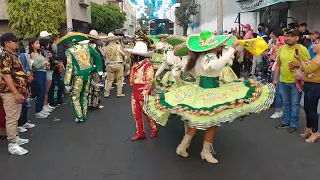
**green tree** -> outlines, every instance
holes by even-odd
[[[199,5],[194,1],[196,0],[183,0],[183,1],[180,6],[180,8],[179,6],[175,12],[175,15],[177,20],[177,24],[182,27],[184,32],[183,33],[185,37],[187,34],[188,25],[192,23],[191,17],[199,13],[198,9]]]
[[[28,38],[37,37],[41,31],[46,31],[50,32],[54,34],[58,34],[61,24],[65,23],[65,0],[6,0],[7,9],[9,20],[9,24],[16,35],[20,38]]]
[[[95,3],[91,3],[91,9],[92,27],[98,31],[100,31],[104,33],[108,33],[115,30],[116,29],[122,28],[126,20],[126,13],[121,11],[119,7],[117,5],[111,4],[102,4],[102,5]]]

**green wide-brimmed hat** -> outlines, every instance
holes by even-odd
[[[190,35],[187,40],[187,46],[189,49],[190,50],[196,52],[201,52],[208,51],[217,47],[221,45],[227,45],[228,42],[232,35],[226,35],[214,36],[211,31],[202,31],[200,35],[198,34],[194,35]]]
[[[150,35],[150,39],[154,41],[154,43],[157,43],[161,40],[157,39],[153,34],[151,37]]]
[[[168,43],[169,44],[173,46],[177,45],[178,44],[184,43],[187,39],[187,38],[183,36],[172,35],[168,37],[167,36],[166,40]]]
[[[158,34],[160,35],[156,35],[155,38],[160,39],[169,37],[169,35],[167,34]]]
[[[188,50],[187,43],[185,42],[181,44],[180,44],[175,48],[174,49],[174,55],[177,56],[181,57],[183,56],[187,56],[188,54],[189,48]]]
[[[77,32],[71,32],[57,40],[56,43],[57,45],[62,44],[68,43],[74,41],[78,41],[89,40],[88,36],[85,34]]]

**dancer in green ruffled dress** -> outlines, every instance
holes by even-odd
[[[169,49],[169,45],[166,40],[166,38],[170,35],[164,34],[159,35],[155,36],[155,38],[160,39],[160,42],[156,43],[156,47],[151,59],[151,63],[153,64],[154,68],[154,69],[158,69],[163,61],[164,61],[166,53]]]
[[[201,158],[210,163],[218,163],[218,160],[213,157],[212,152],[212,145],[217,127],[227,122],[231,122],[235,119],[252,113],[258,113],[269,108],[273,101],[274,97],[274,86],[271,84],[263,85],[255,83],[253,80],[242,81],[238,81],[223,84],[219,82],[219,77],[223,68],[230,62],[235,52],[235,47],[239,44],[235,38],[232,43],[232,47],[227,47],[220,58],[217,57],[217,47],[225,44],[233,36],[229,35],[214,36],[210,31],[202,31],[201,35],[190,35],[187,41],[187,45],[191,53],[185,71],[190,73],[199,78],[199,84],[195,83],[181,86],[177,88],[172,88],[169,92],[159,94],[155,96],[145,96],[144,110],[149,117],[153,119],[159,124],[165,126],[168,120],[168,117],[171,113],[181,115],[183,120],[187,120],[189,127],[183,139],[177,148],[176,153],[181,156],[186,157],[188,156],[187,150],[193,137],[196,133],[197,129],[205,130],[204,142],[201,154]]]

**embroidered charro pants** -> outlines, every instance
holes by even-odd
[[[78,120],[86,120],[88,115],[88,105],[89,91],[91,77],[90,79],[90,74],[89,73],[87,76],[74,76],[73,81],[73,86],[71,94],[71,101],[75,115]]]
[[[139,134],[145,134],[143,118],[142,115],[144,115],[145,116],[150,127],[150,130],[153,131],[157,131],[157,125],[154,120],[150,119],[144,112],[142,106],[143,106],[144,98],[142,94],[142,91],[133,91],[131,99],[132,108],[132,112],[136,123],[136,133]]]
[[[106,71],[107,69],[107,77],[105,85],[105,91],[104,95],[107,96],[111,95],[110,94],[110,91],[113,83],[116,77],[117,85],[117,95],[122,95],[123,87],[124,68],[123,64],[119,64],[121,63],[117,64],[108,65]]]

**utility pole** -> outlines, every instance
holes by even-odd
[[[217,0],[217,12],[218,10],[217,18],[217,22],[218,32],[219,34],[223,33],[223,4],[222,0]]]
[[[73,30],[72,15],[72,3],[71,1],[73,0],[65,0],[66,6],[66,11],[67,27],[67,32],[72,32]]]

